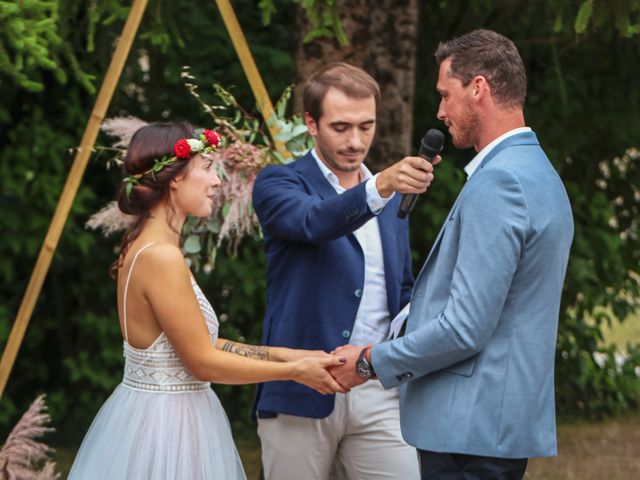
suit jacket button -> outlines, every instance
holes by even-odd
[[[350,331],[345,329],[344,331],[343,329],[342,336],[345,338],[349,338],[351,334],[351,332]]]
[[[361,289],[356,289],[354,292],[354,296],[358,298],[361,298],[363,294],[363,290]]]

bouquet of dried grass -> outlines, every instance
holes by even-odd
[[[283,163],[287,161],[276,148],[274,140],[264,131],[264,124],[241,107],[231,93],[216,83],[213,87],[218,104],[208,105],[200,96],[194,78],[186,67],[182,75],[188,92],[198,101],[205,112],[211,116],[217,130],[222,133],[224,140],[213,155],[222,183],[215,196],[213,216],[205,220],[188,219],[183,231],[183,251],[194,270],[202,268],[207,274],[213,269],[217,250],[224,242],[234,254],[242,239],[248,236],[260,234],[259,224],[252,207],[251,194],[256,176],[263,167],[269,164]],[[311,148],[312,141],[300,116],[285,117],[286,107],[293,89],[287,88],[275,106],[274,118],[267,119],[279,128],[278,138],[294,156],[299,156]],[[118,154],[115,159],[110,159],[108,165],[121,162],[133,133],[147,123],[135,117],[118,117],[103,121],[102,130],[116,139],[113,146],[104,150],[115,150]],[[93,229],[101,229],[106,236],[125,229],[134,223],[135,217],[122,214],[114,201],[88,219],[86,226]]]
[[[54,451],[44,443],[35,440],[54,429],[46,426],[51,419],[46,412],[46,407],[43,394],[34,401],[18,422],[10,433],[5,443],[0,450],[0,480],[55,480],[61,476],[55,472],[55,463],[49,460],[49,454]]]

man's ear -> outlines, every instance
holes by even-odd
[[[314,119],[313,118],[309,112],[305,112],[304,115],[304,120],[307,127],[310,135],[315,137],[317,135],[318,131],[318,126],[316,120]]]
[[[481,75],[477,75],[477,76],[473,78],[471,82],[473,89],[473,97],[478,100],[485,96],[489,95],[490,97],[491,93],[489,83],[485,77]]]

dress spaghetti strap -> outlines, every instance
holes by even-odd
[[[133,259],[129,270],[125,284],[124,290],[123,301],[123,318],[124,334],[125,340],[128,344],[127,319],[127,309],[126,311],[127,303],[127,293],[130,280],[134,265],[140,253],[148,247],[154,244],[156,242],[151,242],[146,244],[138,250]]]

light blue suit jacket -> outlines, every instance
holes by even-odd
[[[419,449],[507,458],[522,458],[556,455],[554,383],[554,359],[561,293],[573,234],[572,214],[565,187],[531,131],[507,138],[491,151],[465,185],[454,204],[415,283],[405,336],[373,347],[372,362],[378,376],[386,389],[401,384],[401,427],[406,441]]]

